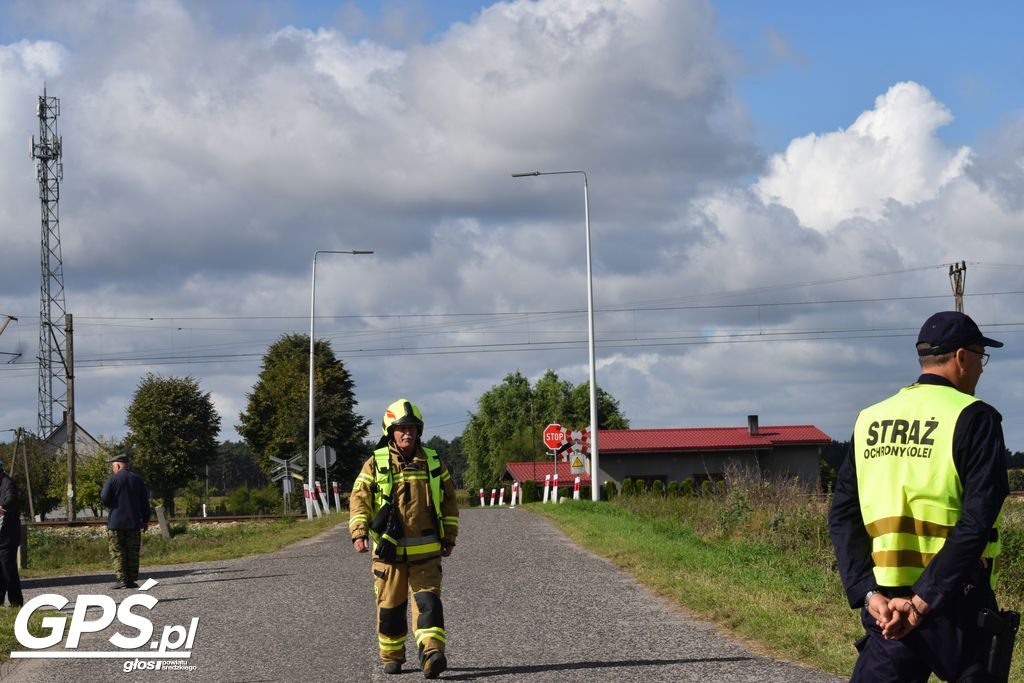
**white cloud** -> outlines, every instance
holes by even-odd
[[[770,160],[768,174],[759,180],[754,188],[765,201],[776,202],[793,210],[805,225],[826,232],[849,218],[882,219],[890,200],[910,205],[934,198],[945,184],[962,174],[970,158],[968,148],[950,149],[935,137],[935,131],[952,120],[951,114],[927,89],[914,82],[902,82],[876,98],[874,109],[863,112],[849,128],[822,135],[811,134],[792,141],[784,153],[776,155]]]

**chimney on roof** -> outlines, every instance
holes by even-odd
[[[747,419],[748,423],[748,430],[750,436],[759,436],[758,415],[748,415]]]

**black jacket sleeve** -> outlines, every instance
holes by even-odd
[[[874,564],[871,558],[871,539],[865,528],[860,506],[854,458],[854,443],[851,435],[849,450],[840,467],[828,517],[829,533],[836,553],[837,567],[851,608],[861,607],[867,592],[878,588],[873,575]]]

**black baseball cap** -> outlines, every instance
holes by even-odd
[[[108,463],[120,462],[126,464],[129,462],[129,455],[122,453],[120,453],[108,459]]]
[[[920,357],[945,354],[973,344],[980,344],[986,347],[998,348],[1003,347],[1003,343],[983,336],[976,323],[966,314],[955,311],[944,311],[933,314],[923,325],[918,336],[917,349]]]

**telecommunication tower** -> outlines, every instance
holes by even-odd
[[[37,436],[45,438],[64,422],[64,413],[67,408],[67,381],[63,365],[61,349],[65,346],[66,336],[64,327],[66,310],[59,222],[59,189],[63,174],[61,139],[57,132],[57,121],[60,111],[59,98],[47,97],[45,85],[43,95],[38,98],[37,115],[39,122],[39,139],[31,138],[31,155],[36,161],[41,207],[41,274],[39,343],[38,352],[38,411]]]

